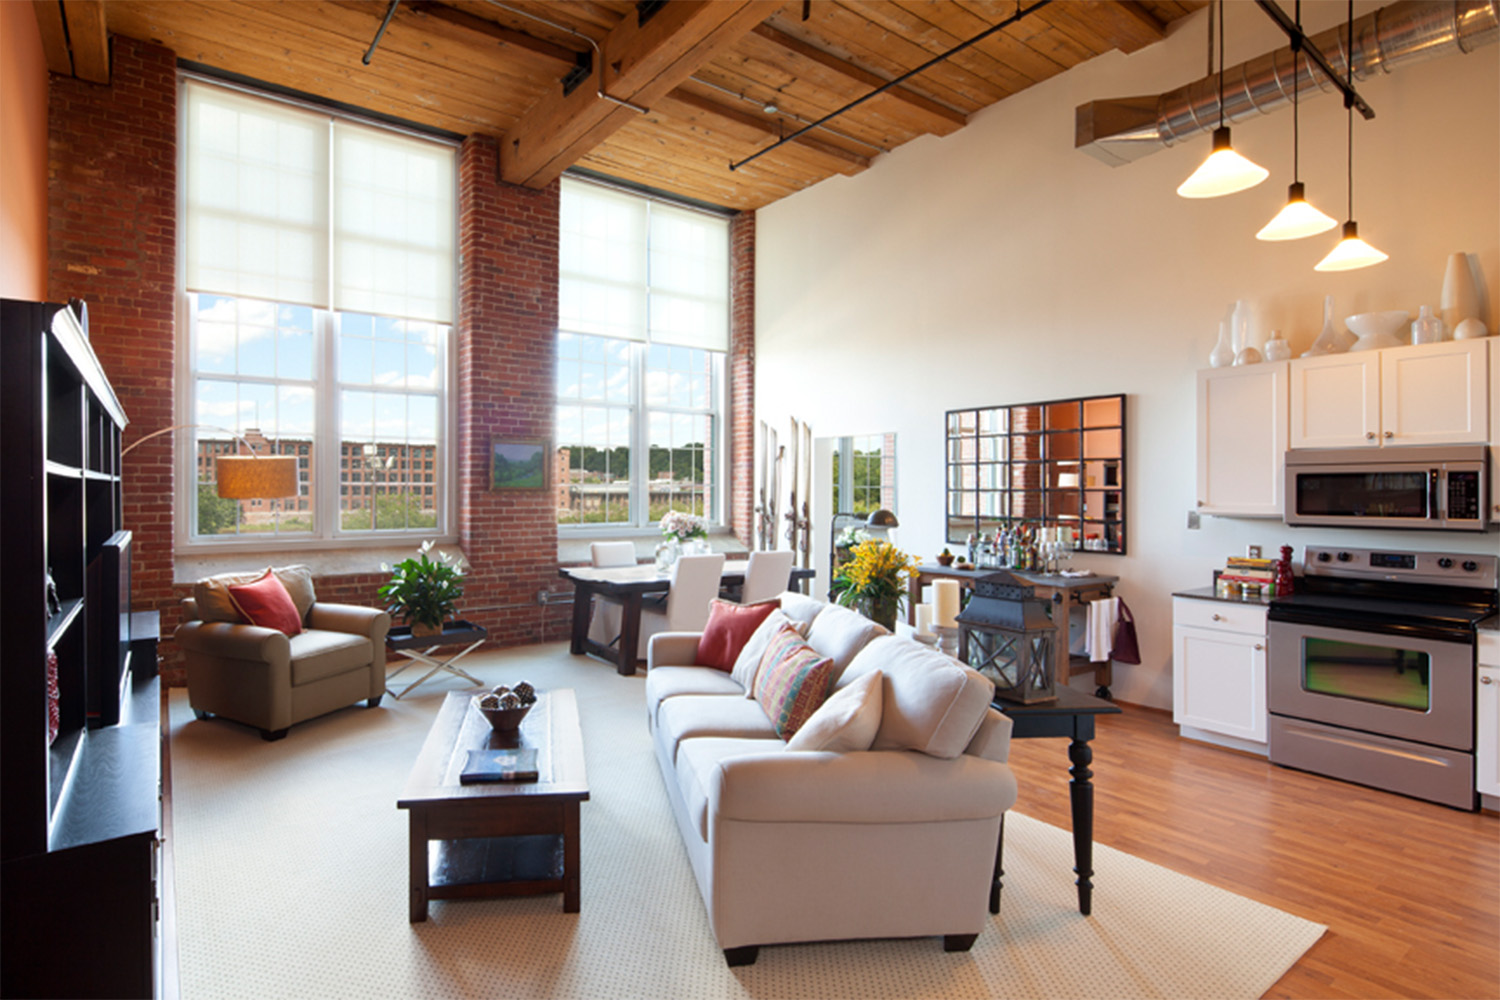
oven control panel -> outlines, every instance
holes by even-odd
[[[1494,589],[1500,581],[1500,560],[1496,556],[1468,553],[1421,552],[1393,549],[1359,549],[1308,545],[1305,551],[1304,570],[1305,575],[1372,580],[1399,581]]]

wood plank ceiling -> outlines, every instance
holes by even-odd
[[[458,134],[489,134],[501,140],[503,180],[540,187],[571,165],[725,208],[756,209],[834,175],[860,173],[877,156],[925,134],[949,135],[990,104],[1115,48],[1129,54],[1162,38],[1170,24],[1204,5],[1207,0],[1057,0],[963,51],[734,171],[729,167],[1016,14],[1015,0],[685,0],[641,4],[621,0],[402,0],[368,66],[361,62],[390,6],[380,0],[33,0],[51,70],[102,83],[108,79],[106,33],[154,42],[173,50],[181,60]],[[588,74],[566,94],[563,81],[582,64]]]

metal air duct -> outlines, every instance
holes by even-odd
[[[1344,23],[1310,38],[1341,76],[1352,58],[1355,80],[1393,71],[1396,67],[1442,56],[1469,52],[1498,41],[1500,30],[1500,0],[1402,0],[1357,19],[1353,25],[1352,55]],[[1075,146],[1113,167],[1131,162],[1199,133],[1212,131],[1219,123],[1219,74],[1213,73],[1185,86],[1159,95],[1097,100],[1076,108]],[[1289,104],[1295,72],[1301,72],[1298,86],[1305,96],[1311,88],[1327,91],[1337,89],[1307,58],[1296,60],[1290,45],[1224,70],[1224,118],[1227,125],[1258,114],[1267,114]]]

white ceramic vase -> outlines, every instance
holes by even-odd
[[[1281,331],[1273,331],[1273,337],[1266,342],[1263,354],[1265,362],[1273,362],[1287,360],[1292,356],[1289,344],[1281,335]]]
[[[1479,293],[1467,253],[1460,252],[1451,254],[1447,266],[1441,296],[1442,319],[1448,330],[1457,331],[1461,321],[1479,316]]]
[[[1209,364],[1215,368],[1226,367],[1233,364],[1235,357],[1235,353],[1230,335],[1230,322],[1226,320],[1219,323],[1219,335],[1218,342],[1209,355]]]

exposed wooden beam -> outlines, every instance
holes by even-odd
[[[888,83],[887,79],[767,24],[760,24],[751,32],[774,44],[785,51],[817,63],[861,85],[876,88]],[[894,87],[883,95],[902,102],[948,124],[961,127],[968,121],[965,114],[904,87]]]
[[[577,51],[496,23],[461,10],[428,0],[415,0],[410,4],[412,15],[406,19],[413,25],[419,24],[421,19],[429,18],[457,26],[493,39],[510,53],[542,65],[550,71],[565,73],[576,64]],[[580,39],[580,47],[586,44]]]
[[[775,124],[744,110],[732,107],[678,87],[670,92],[659,104],[660,109],[670,114],[674,103],[755,131],[761,136],[778,136],[779,131]],[[807,134],[795,140],[795,144],[826,157],[838,160],[843,164],[851,164],[862,170],[870,166],[870,158]]]
[[[62,0],[75,73],[78,78],[95,83],[109,83],[109,48],[103,0]]]
[[[1136,0],[1088,0],[1088,2],[1063,5],[1069,12],[1088,22],[1093,29],[1110,40],[1125,54],[1131,54],[1166,37],[1166,28],[1149,10]]]
[[[558,84],[529,110],[502,142],[500,174],[502,181],[542,188],[638,113],[620,102],[646,107],[685,81],[698,68],[781,7],[780,0],[671,0],[642,25],[635,13],[628,14],[599,45],[604,58],[595,60],[592,74],[567,95]]]
[[[72,60],[67,42],[61,0],[33,0],[33,8],[40,32],[44,56],[49,72],[67,76],[73,76]]]

